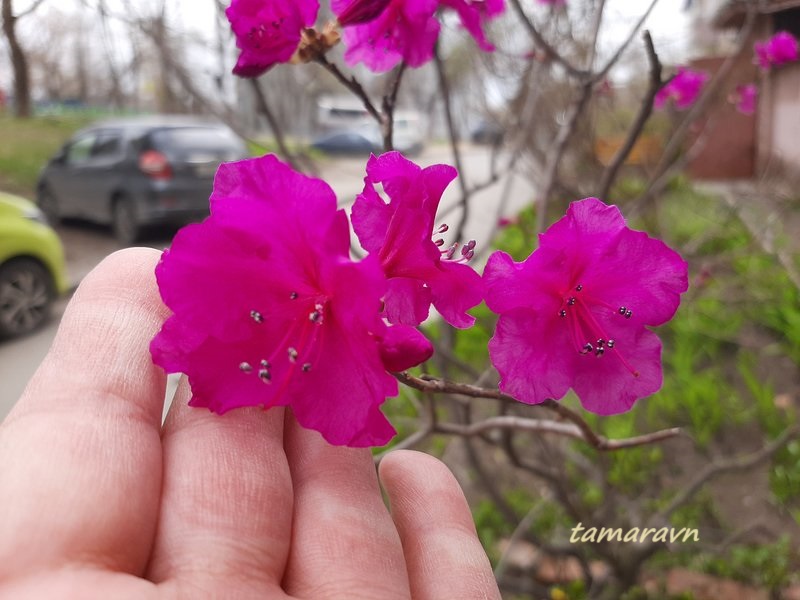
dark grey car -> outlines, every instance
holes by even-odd
[[[37,189],[37,203],[53,224],[64,217],[77,217],[111,225],[117,238],[126,245],[135,241],[144,226],[167,223],[178,225],[201,219],[208,214],[208,202],[216,169],[221,162],[245,158],[248,154],[244,143],[227,127],[221,124],[189,117],[155,116],[119,119],[101,122],[80,131],[50,160],[41,173]]]

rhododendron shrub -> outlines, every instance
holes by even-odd
[[[540,236],[539,247],[525,260],[517,264],[507,253],[497,252],[490,257],[484,275],[487,285],[486,302],[490,309],[500,315],[489,349],[491,359],[501,376],[500,389],[524,403],[538,404],[550,398],[561,399],[571,387],[587,410],[604,416],[628,411],[637,399],[653,394],[662,386],[661,341],[648,327],[663,324],[675,314],[682,293],[688,288],[687,265],[676,252],[646,234],[628,228],[619,210],[592,197],[571,204],[566,215]]]
[[[799,56],[798,45],[797,39],[787,31],[782,31],[777,33],[768,40],[763,42],[755,42],[754,47],[755,57],[754,61],[761,69],[765,70],[785,64],[797,61]]]
[[[262,74],[275,64],[289,61],[300,43],[302,29],[313,25],[316,19],[320,3],[316,0],[233,0],[225,12],[235,36],[237,46],[241,52],[233,71],[237,75],[244,77],[256,77]]]
[[[755,113],[758,95],[758,87],[754,84],[738,85],[731,97],[731,101],[735,104],[737,110],[743,114],[750,115]]]
[[[402,61],[410,67],[418,67],[433,59],[434,50],[441,28],[435,13],[440,6],[452,8],[457,12],[462,25],[473,37],[481,49],[489,52],[495,48],[486,38],[483,28],[486,21],[500,15],[505,9],[504,0],[391,0],[384,2],[365,0],[350,2],[343,0],[333,0],[332,9],[344,27],[343,40],[346,47],[345,60],[350,66],[361,62],[373,71],[382,72],[390,70]]]
[[[665,85],[659,90],[655,98],[654,103],[656,108],[661,108],[671,101],[675,107],[680,110],[686,109],[692,106],[696,101],[709,77],[708,73],[701,71],[694,70],[684,67],[680,67],[674,77]]]
[[[444,233],[448,227],[443,226],[434,231],[434,222],[442,192],[457,174],[455,169],[447,165],[435,165],[422,169],[398,152],[391,152],[378,157],[372,156],[368,163],[364,190],[357,198],[352,211],[353,227],[363,248],[378,258],[388,280],[388,286],[385,298],[385,314],[389,322],[416,325],[427,319],[431,303],[451,325],[464,328],[472,325],[475,319],[465,312],[483,300],[483,286],[480,276],[466,264],[474,252],[474,242],[468,242],[459,253],[455,245],[443,250],[440,237],[435,243],[431,236],[435,233]],[[386,203],[376,189],[379,183],[390,198]]]
[[[350,236],[346,213],[336,209],[336,198],[327,183],[301,175],[272,156],[221,165],[214,183],[209,219],[181,230],[155,270],[162,298],[173,313],[150,346],[154,360],[168,372],[186,372],[192,389],[191,405],[221,413],[243,406],[290,406],[302,426],[318,430],[330,443],[354,446],[384,445],[396,432],[378,409],[385,399],[398,393],[398,381],[386,371],[404,370],[431,357],[431,344],[415,329],[402,325],[388,326],[379,314],[387,284],[377,257],[355,262],[349,258]]]

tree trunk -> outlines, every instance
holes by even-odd
[[[31,107],[29,68],[26,56],[16,36],[15,26],[16,22],[12,9],[12,0],[2,0],[2,18],[3,30],[9,45],[14,79],[15,113],[16,117],[30,117],[32,112]]]

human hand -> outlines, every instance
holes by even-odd
[[[165,376],[151,361],[147,345],[168,314],[157,293],[153,272],[159,253],[137,248],[112,255],[84,280],[67,310],[50,352],[0,430],[0,598],[259,598],[489,599],[500,598],[488,560],[478,541],[467,504],[455,479],[442,463],[424,454],[405,451],[391,453],[381,462],[380,477],[391,503],[391,515],[385,508],[369,450],[328,446],[317,432],[302,429],[284,409],[240,409],[221,416],[187,407],[188,385],[181,383],[163,429],[161,423]]]

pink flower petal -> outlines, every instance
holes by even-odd
[[[431,302],[447,321],[456,327],[467,327],[475,320],[465,312],[482,301],[483,289],[481,279],[471,268],[460,262],[447,260],[432,239],[434,219],[443,190],[455,175],[455,170],[445,165],[436,165],[422,169],[397,152],[391,152],[378,157],[372,157],[368,163],[364,191],[357,198],[352,211],[353,227],[363,247],[372,254],[378,256],[390,286],[385,298],[386,316],[390,322],[417,326],[427,315]],[[390,199],[387,204],[375,189],[380,183]]]
[[[150,345],[154,361],[168,371],[187,373],[194,394],[190,404],[220,413],[243,406],[290,406],[301,425],[318,430],[330,443],[352,445],[385,444],[394,431],[378,409],[387,396],[397,395],[397,381],[385,370],[384,361],[407,368],[429,356],[424,339],[387,327],[380,315],[387,284],[377,256],[355,263],[349,257],[349,234],[346,213],[336,209],[336,198],[325,183],[298,173],[272,156],[220,166],[212,197],[211,216],[202,223],[182,229],[156,269],[161,296],[174,313]]]
[[[236,38],[237,47],[242,51],[233,72],[241,77],[258,77],[276,63],[288,62],[300,43],[302,27],[309,27],[314,24],[319,7],[318,0],[233,0],[225,12]]]
[[[629,409],[637,399],[654,393],[661,386],[660,340],[644,326],[659,325],[673,316],[688,285],[687,266],[677,253],[643,233],[628,229],[618,209],[591,197],[571,204],[565,216],[540,236],[540,245],[523,263],[516,263],[507,255],[498,252],[490,258],[484,273],[487,306],[500,315],[495,335],[490,343],[490,356],[501,377],[501,388],[523,402],[539,403],[549,397],[560,399],[571,386],[587,409],[598,414],[615,414]]]

